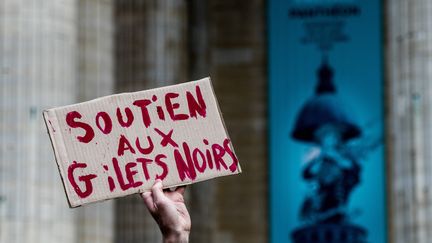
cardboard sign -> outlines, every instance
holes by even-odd
[[[75,207],[89,203],[146,191],[150,189],[156,179],[162,179],[165,187],[188,184],[216,177],[240,173],[241,169],[225,128],[209,78],[197,81],[132,93],[126,93],[109,96],[82,103],[46,110],[43,114],[54,150],[57,163],[70,206]]]

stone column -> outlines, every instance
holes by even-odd
[[[42,111],[47,108],[74,103],[76,98],[76,49],[77,45],[76,18],[76,0],[2,0],[0,4],[0,198],[0,242],[9,243],[31,242],[36,243],[76,243],[75,228],[75,214],[69,209],[62,186],[50,143],[42,117]]]
[[[113,56],[114,54],[114,40],[113,4],[113,0],[79,0],[78,3],[78,61],[77,80],[78,86],[77,101],[85,101],[107,95],[113,94],[114,78]],[[77,238],[79,243],[106,243],[113,242],[114,234],[114,202],[110,200],[75,209],[77,216]]]
[[[432,50],[432,1],[422,0],[407,1],[399,0],[397,1],[386,1],[386,40],[386,69],[388,134],[387,139],[388,146],[389,208],[389,222],[390,242],[400,243],[409,242],[418,243],[429,242],[432,237],[432,151],[431,147],[432,127],[432,59],[430,54]]]
[[[127,1],[117,0],[115,6],[116,36],[116,51],[115,55],[116,65],[116,92],[135,91],[171,84],[187,80],[187,44],[186,39],[187,33],[186,29],[187,25],[186,0],[180,0],[133,0]],[[116,232],[115,241],[120,243],[125,242],[161,242],[161,234],[138,194],[116,200]]]

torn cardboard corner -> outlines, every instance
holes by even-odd
[[[46,110],[43,114],[54,150],[57,163],[70,206],[74,207],[93,202],[114,198],[149,190],[156,179],[162,179],[165,187],[188,184],[217,177],[241,173],[241,169],[225,128],[209,78],[200,80],[138,92],[118,94],[97,99],[82,103]]]

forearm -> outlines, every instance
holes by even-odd
[[[189,232],[185,232],[185,231],[183,232],[174,233],[168,234],[163,236],[163,243],[188,243],[189,241]]]

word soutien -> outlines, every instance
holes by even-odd
[[[209,78],[201,80],[152,90],[110,96],[74,105],[51,109],[44,112],[44,116],[53,146],[59,168],[71,207],[87,203],[126,195],[148,190],[156,179],[162,179],[167,186],[181,185],[225,175],[241,173],[239,164],[223,124]]]

